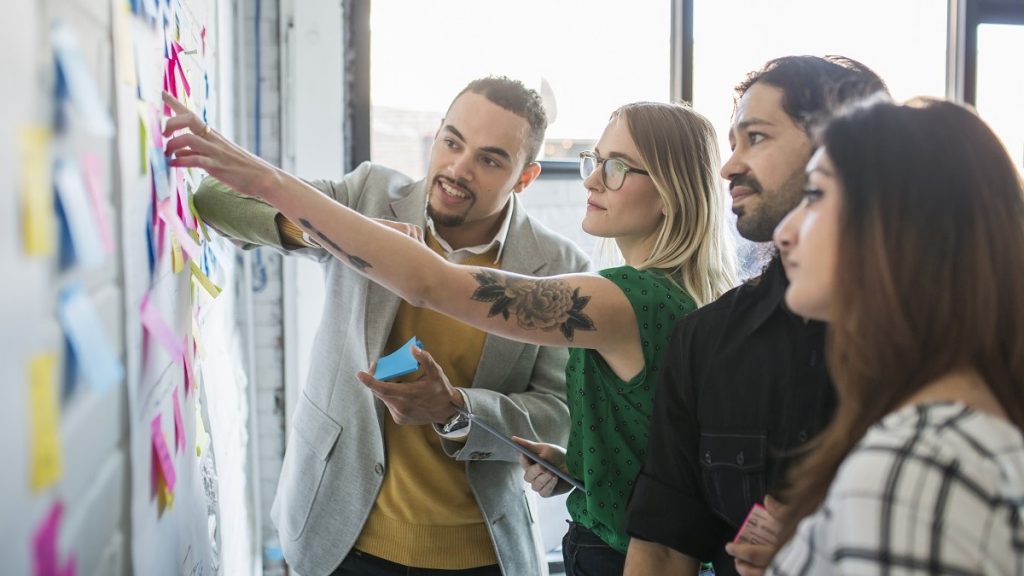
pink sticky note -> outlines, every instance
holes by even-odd
[[[159,456],[156,449],[155,444],[151,443],[151,499],[154,499],[158,497],[158,493],[160,489],[160,481],[159,481],[161,474],[160,469]]]
[[[157,455],[160,466],[160,470],[169,491],[173,492],[176,479],[173,461],[162,430],[161,415],[158,413],[151,423],[152,439],[152,443]]]
[[[171,58],[167,59],[166,64],[165,78],[164,82],[167,87],[167,91],[176,98],[178,97],[178,92],[175,74],[175,71],[177,67],[176,62],[176,55]]]
[[[34,571],[34,576],[57,576],[57,538],[60,520],[63,508],[62,504],[59,500],[54,503],[33,535],[32,543]]]
[[[101,189],[101,181],[99,159],[94,153],[84,153],[81,159],[81,166],[97,224],[105,252],[110,255],[114,249],[114,244],[109,217]]]
[[[182,85],[186,95],[191,96],[191,91],[190,86],[186,76],[185,71],[181,62],[180,54],[185,50],[176,42],[172,42],[173,49],[173,61],[181,77]]]
[[[151,113],[152,123],[150,131],[153,147],[158,151],[164,151],[164,144],[162,132],[162,123],[159,109],[155,107],[150,107]]]
[[[171,198],[167,198],[159,202],[159,213],[162,220],[170,227],[179,243],[191,259],[198,260],[200,256],[200,247],[188,233],[183,223],[176,213]]]
[[[179,399],[176,386],[173,395],[173,409],[175,425],[175,444],[177,450],[184,451],[186,443],[185,431]]]
[[[62,566],[56,576],[76,576],[77,571],[76,564],[76,555],[72,554],[66,560],[65,564]]]
[[[195,383],[195,378],[192,367],[192,362],[191,358],[193,353],[194,344],[192,347],[187,346],[187,335],[186,338],[186,349],[183,355],[184,374],[185,384],[185,393],[187,397]]]
[[[188,200],[188,194],[185,183],[185,169],[181,168],[173,168],[176,180],[177,200],[177,214],[185,225],[187,229],[196,230],[198,226],[191,211]]]
[[[185,351],[183,342],[166,323],[158,310],[152,304],[147,293],[143,298],[141,306],[141,318],[143,325],[150,334],[157,339],[173,360],[181,362]]]

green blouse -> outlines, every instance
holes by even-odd
[[[694,301],[687,293],[659,272],[623,266],[599,272],[622,290],[634,309],[642,341],[644,369],[627,382],[619,379],[595,350],[571,348],[566,368],[568,404],[572,421],[566,459],[569,472],[586,486],[586,493],[576,489],[568,498],[567,505],[572,521],[592,531],[611,547],[625,554],[630,539],[624,530],[624,519],[630,494],[645,457],[654,394],[663,364],[662,357],[668,346],[676,321],[696,308]]]

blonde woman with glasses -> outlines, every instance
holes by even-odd
[[[166,145],[173,166],[200,167],[238,192],[265,200],[344,262],[415,306],[435,310],[492,334],[528,343],[571,348],[565,374],[572,425],[567,448],[521,440],[523,445],[580,481],[586,489],[573,491],[567,502],[572,521],[563,545],[567,574],[621,574],[629,537],[621,530],[629,496],[645,455],[655,387],[662,366],[661,359],[676,321],[701,305],[712,301],[734,284],[733,246],[726,225],[726,199],[720,186],[717,141],[711,123],[686,105],[640,102],[616,109],[594,150],[580,155],[588,209],[581,225],[588,234],[614,240],[625,264],[593,274],[571,274],[539,278],[448,262],[414,238],[365,217],[331,200],[299,179],[256,158],[214,132],[196,139],[206,125],[179,103],[167,97],[177,116],[168,121],[167,134],[182,131]],[[475,204],[474,181],[503,162],[519,162],[484,142],[466,142],[460,134],[439,134],[452,159],[434,184],[446,212],[453,215],[472,212]],[[522,458],[526,481],[543,496],[568,491],[572,485]],[[366,371],[357,376],[384,403],[402,394],[402,383],[377,381]],[[459,460],[489,458],[509,460],[517,457],[513,450],[480,450],[470,441],[454,454]],[[450,429],[459,426],[460,409],[472,412],[464,396],[445,382],[451,400],[450,421],[436,423]],[[432,360],[427,351],[415,349],[414,357],[430,371]]]

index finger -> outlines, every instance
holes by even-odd
[[[162,91],[162,97],[163,101],[174,110],[175,114],[182,114],[190,112],[188,108],[181,102],[167,91]]]

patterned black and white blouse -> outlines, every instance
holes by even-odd
[[[778,553],[768,573],[780,576],[841,574],[845,575],[974,574],[1024,576],[1024,440],[1020,431],[1007,421],[952,402],[913,405],[894,412],[872,427],[841,465],[821,509],[801,522],[793,539]]]

